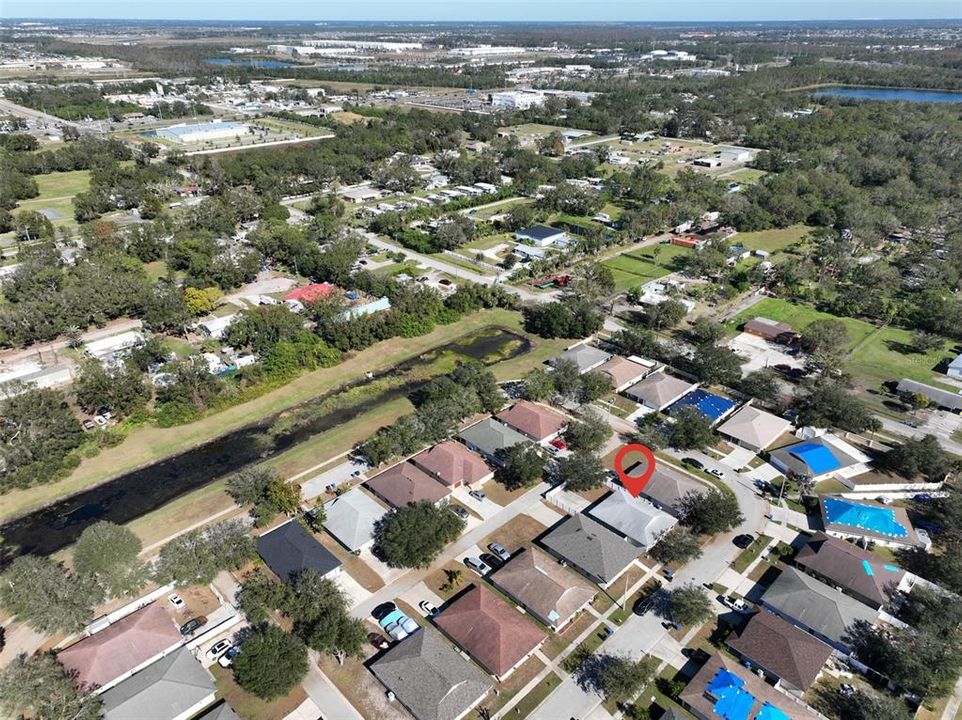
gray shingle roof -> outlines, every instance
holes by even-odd
[[[476,705],[481,698],[492,688],[492,683],[482,672],[458,653],[447,640],[431,627],[425,627],[392,647],[370,665],[370,669],[376,676],[418,720],[454,720]]]
[[[606,583],[615,579],[641,554],[639,549],[599,523],[587,516],[579,514],[568,518],[543,538],[542,543],[545,547],[591,576],[597,578]]]
[[[935,404],[954,410],[962,409],[962,395],[946,390],[922,383],[908,379],[901,379],[898,384],[897,389],[899,393],[919,393],[927,397]]]
[[[199,717],[195,720],[240,720],[239,716],[237,715],[228,703],[224,701]]]
[[[563,352],[551,360],[550,364],[554,365],[559,361],[565,360],[573,362],[577,366],[579,371],[583,373],[602,364],[611,358],[610,354],[590,345],[582,344],[571,348]]]
[[[326,517],[324,524],[325,529],[347,548],[352,551],[362,548],[372,540],[376,522],[388,511],[357,487],[323,504]]]
[[[192,655],[187,648],[183,647],[148,666],[109,690],[102,695],[104,720],[169,720],[188,710],[210,695],[213,700],[214,685],[212,676]]]
[[[492,418],[487,418],[461,431],[459,436],[470,448],[474,448],[490,457],[495,457],[499,450],[503,450],[516,444],[528,441],[526,437],[517,431]]]
[[[656,372],[624,391],[626,395],[651,407],[660,409],[672,403],[696,387],[695,385],[662,372]]]
[[[777,438],[791,428],[791,423],[785,419],[751,406],[746,405],[731,417],[718,428],[719,432],[756,448],[764,449],[774,442]]]
[[[887,603],[905,574],[904,570],[884,561],[880,557],[845,540],[818,531],[797,554],[795,562],[811,570],[835,584],[850,591],[874,606],[879,607]]]
[[[860,620],[874,625],[878,617],[877,611],[794,568],[786,568],[762,596],[762,602],[783,615],[831,640],[840,646],[847,647],[849,631]]]
[[[309,568],[316,570],[322,575],[326,575],[341,565],[340,561],[296,521],[289,521],[283,525],[261,536],[257,542],[257,552],[272,571],[283,581],[291,581],[298,572]]]

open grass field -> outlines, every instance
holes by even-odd
[[[953,391],[958,388],[944,382],[944,376],[936,369],[942,361],[951,359],[957,354],[953,342],[947,341],[939,348],[923,353],[916,352],[911,348],[912,332],[900,328],[886,327],[876,333],[856,351],[846,364],[856,381],[865,388],[874,388],[885,382],[907,378]]]
[[[615,278],[616,289],[621,291],[641,285],[669,274],[674,268],[675,258],[690,253],[688,249],[676,246],[666,245],[660,245],[624,254],[605,260],[602,264],[611,269]]]
[[[743,185],[750,185],[756,183],[769,173],[764,171],[752,168],[742,168],[733,172],[722,175],[721,178],[728,181],[741,183]]]
[[[58,172],[35,176],[40,192],[38,197],[22,201],[18,204],[14,213],[24,210],[31,210],[45,213],[56,226],[60,226],[74,223],[74,211],[72,200],[75,195],[89,189],[90,183],[90,171],[86,170],[65,172]]]
[[[737,315],[728,322],[734,328],[756,317],[765,317],[776,321],[785,322],[798,332],[803,331],[806,326],[815,320],[826,319],[835,319],[841,321],[847,327],[850,340],[848,348],[853,348],[866,338],[875,328],[867,322],[849,318],[838,317],[815,309],[809,306],[796,304],[786,300],[774,298],[765,299]]]
[[[732,238],[732,242],[742,244],[746,249],[767,251],[771,253],[778,253],[804,237],[812,228],[800,224],[787,227],[755,232],[739,233]]]

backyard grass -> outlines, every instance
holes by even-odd
[[[763,317],[773,320],[787,323],[797,332],[802,332],[812,321],[826,319],[838,320],[844,324],[848,330],[849,338],[848,349],[855,347],[871,333],[875,328],[868,323],[860,320],[835,316],[806,305],[796,304],[786,300],[774,298],[766,298],[731,319],[728,324],[734,328],[756,317]]]
[[[774,253],[781,251],[804,237],[812,229],[807,226],[799,224],[783,228],[779,228],[755,232],[740,232],[732,238],[732,242],[743,245],[746,249],[755,250],[762,250]]]
[[[497,694],[490,693],[484,701],[467,716],[472,720],[483,720],[491,717],[514,697],[545,668],[544,663],[536,657],[531,657],[518,668],[514,670],[504,682],[496,683]],[[482,711],[487,711],[482,715]]]
[[[863,388],[877,388],[881,383],[906,378],[941,387],[954,392],[957,388],[940,381],[941,375],[936,369],[942,361],[953,356],[954,343],[947,341],[940,347],[923,353],[916,352],[912,347],[912,331],[891,327],[887,327],[880,330],[859,347],[845,365]]]
[[[358,353],[339,365],[306,373],[286,385],[244,403],[204,417],[194,423],[170,428],[161,428],[151,425],[134,428],[119,446],[102,450],[95,458],[85,459],[71,476],[58,482],[9,492],[3,498],[0,520],[6,520],[69,495],[94,486],[120,474],[190,449],[221,435],[257,421],[268,415],[285,410],[362,376],[368,371],[374,372],[387,369],[407,359],[420,355],[434,347],[492,324],[520,330],[520,313],[498,309],[477,312],[452,325],[439,326],[430,334],[414,338],[391,338]],[[492,368],[499,379],[518,378],[527,369],[560,352],[566,342],[535,340],[531,352]],[[319,441],[311,450],[314,460],[305,467],[316,464],[333,454],[329,450],[343,428],[318,436]],[[303,457],[305,450],[299,447],[274,459],[275,463],[298,452]]]
[[[509,715],[511,717],[521,719],[525,718],[533,712],[560,684],[561,680],[556,673],[551,672],[523,698],[517,703]]]
[[[669,274],[676,266],[676,258],[691,253],[689,249],[677,246],[667,245],[657,245],[652,247],[623,254],[605,260],[602,264],[611,269],[615,277],[616,290],[623,290],[641,285]]]
[[[243,720],[281,720],[296,709],[307,697],[305,690],[299,684],[286,695],[270,702],[266,702],[243,690],[233,679],[233,672],[214,663],[209,669],[214,676],[218,697],[226,701],[239,717]]]
[[[748,185],[756,183],[769,173],[762,170],[751,168],[742,168],[733,172],[721,176],[722,179],[732,182],[737,182],[744,185]]]
[[[748,567],[761,553],[768,545],[773,538],[763,534],[756,538],[749,547],[742,551],[731,564],[731,568],[738,573],[744,572]]]
[[[559,633],[549,634],[549,638],[542,647],[543,654],[550,659],[555,658],[593,624],[597,622],[597,618],[588,611],[583,611]]]

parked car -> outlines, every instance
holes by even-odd
[[[384,650],[390,647],[390,642],[381,634],[373,632],[368,634],[368,639],[372,646],[379,650]]]
[[[186,607],[186,603],[177,593],[173,593],[168,596],[168,601],[174,609],[178,611],[183,611]]]
[[[724,471],[716,468],[711,468],[708,472],[712,475],[720,479],[724,479],[725,475]]]
[[[700,470],[704,470],[704,464],[700,461],[694,458],[690,457],[686,457],[682,459],[682,463],[696,469]]]
[[[392,602],[384,602],[373,609],[372,615],[376,620],[380,621],[389,614],[397,610],[397,606]]]
[[[747,549],[754,541],[754,537],[749,534],[740,534],[733,539],[733,543],[737,547],[741,549]]]
[[[479,501],[485,501],[486,497],[485,493],[481,490],[469,490],[469,495],[473,498]]]
[[[452,512],[453,512],[459,517],[463,519],[468,519],[469,515],[468,511],[464,507],[454,504],[449,505],[449,507]]]
[[[844,697],[849,697],[853,696],[857,692],[854,686],[850,684],[843,684],[839,686],[839,693]]]
[[[510,559],[511,555],[504,547],[497,543],[492,542],[487,546],[490,551],[499,557],[502,561],[506,561]]]
[[[643,615],[652,609],[654,605],[654,597],[652,596],[639,598],[632,607],[632,612],[636,615]]]
[[[482,576],[488,573],[489,567],[482,561],[478,558],[466,557],[463,562],[469,568],[478,574]]]
[[[442,278],[437,282],[441,285],[448,286],[452,285],[452,281],[446,278]]]
[[[493,554],[489,553],[483,553],[478,557],[482,562],[494,570],[498,569],[504,565],[504,563],[500,558]]]
[[[229,650],[232,646],[231,640],[227,639],[222,639],[209,648],[205,654],[206,658],[210,660],[213,660],[218,658]]]
[[[95,429],[96,425],[93,420],[88,419],[83,421],[84,430],[89,431]]]
[[[420,602],[418,606],[421,611],[425,613],[425,616],[432,617],[440,612],[437,607],[428,601],[425,600]]]
[[[181,626],[180,633],[185,636],[193,634],[198,629],[207,623],[207,618],[204,616],[199,616],[189,620]]]
[[[791,371],[791,366],[784,364],[774,364],[773,369],[777,372],[783,374],[789,374]]]
[[[559,450],[567,450],[567,445],[563,439],[559,438],[554,438],[556,439],[551,440],[549,444]]]
[[[240,651],[240,645],[233,645],[218,659],[218,663],[221,667],[228,668],[233,664],[234,659]]]

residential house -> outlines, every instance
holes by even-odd
[[[771,451],[770,456],[770,463],[781,472],[787,475],[792,474],[807,478],[816,483],[829,478],[836,478],[842,481],[868,471],[870,459],[867,455],[842,439],[830,433],[825,434]]]
[[[338,288],[332,284],[324,282],[325,283],[313,283],[303,287],[294,289],[283,297],[283,301],[287,302],[292,301],[296,301],[302,305],[314,304],[331,296]]]
[[[238,716],[227,702],[223,701],[214,707],[208,710],[202,715],[197,718],[197,720],[241,720]]]
[[[653,371],[655,364],[649,361],[647,365],[628,358],[616,355],[606,362],[597,367],[597,371],[607,376],[610,380],[614,391],[620,392],[641,380]]]
[[[633,563],[641,553],[637,547],[586,515],[578,514],[569,517],[555,527],[541,540],[541,544],[553,554],[571,565],[603,587],[613,582]]]
[[[470,450],[480,453],[491,462],[499,466],[503,464],[503,452],[513,445],[529,441],[526,436],[493,418],[487,418],[461,431],[458,436]]]
[[[782,344],[790,344],[798,340],[799,335],[794,330],[791,326],[783,322],[773,320],[763,317],[757,317],[744,323],[743,331],[750,334],[760,337],[771,342]]]
[[[475,585],[458,597],[439,614],[434,617],[434,624],[499,681],[503,681],[538,649],[547,637],[546,633],[537,627],[498,595],[483,585]]]
[[[878,619],[878,611],[794,568],[789,567],[784,569],[762,596],[761,601],[763,605],[790,622],[809,632],[846,655],[851,653],[850,633],[860,622],[873,626]]]
[[[646,407],[650,409],[659,411],[669,406],[697,387],[695,384],[676,378],[664,372],[660,371],[652,374],[624,391],[625,395]]]
[[[657,508],[646,499],[632,496],[626,489],[618,487],[586,512],[592,517],[625,537],[636,546],[649,552],[671,528],[678,522],[676,518],[664,511]]]
[[[192,654],[185,646],[151,664],[102,694],[102,711],[104,720],[185,720],[196,717],[198,713],[216,702],[216,690],[212,675]]]
[[[370,664],[370,670],[410,713],[417,720],[459,720],[469,713],[493,687],[491,680],[465,658],[436,630],[430,627],[425,627],[390,648]]]
[[[201,321],[196,325],[202,334],[209,338],[218,340],[224,337],[227,330],[238,314],[234,313],[221,317],[215,317]]]
[[[453,488],[465,485],[479,485],[493,477],[493,469],[480,457],[469,450],[462,444],[452,440],[445,440],[418,454],[410,460],[444,485]]]
[[[698,671],[678,698],[679,702],[699,720],[790,720],[823,720],[821,716],[797,699],[776,689],[731,658],[716,652]]]
[[[831,647],[812,635],[787,622],[774,613],[762,611],[752,615],[747,624],[726,641],[728,646],[743,658],[743,663],[749,667],[763,670],[767,675],[776,679],[778,684],[794,694],[802,694],[813,684],[833,652]]]
[[[260,536],[257,541],[257,552],[274,574],[283,581],[292,581],[298,573],[308,569],[316,570],[322,577],[334,577],[340,572],[341,562],[329,551],[315,539],[313,535],[296,520],[291,520],[278,527]]]
[[[585,344],[578,344],[566,350],[549,361],[549,365],[555,365],[562,361],[572,362],[577,367],[580,375],[597,368],[602,365],[612,357],[610,353],[605,352],[593,346]]]
[[[674,468],[664,463],[657,463],[655,470],[640,494],[652,502],[655,506],[668,512],[676,517],[680,517],[682,513],[682,502],[689,493],[705,493],[708,489],[705,485],[690,475]],[[627,471],[630,475],[635,468],[629,467]]]
[[[498,413],[495,417],[503,423],[517,430],[529,438],[538,442],[543,442],[557,437],[567,427],[568,419],[563,415],[540,405],[527,400],[521,400],[508,409]]]
[[[817,531],[798,552],[794,562],[826,582],[839,587],[871,607],[878,609],[888,604],[897,590],[907,589],[908,577],[904,570],[873,553],[845,540]]]
[[[545,247],[567,243],[567,234],[562,230],[543,225],[538,224],[522,230],[516,231],[515,236],[516,240],[523,242],[528,242],[539,247]]]
[[[718,432],[736,444],[752,450],[757,453],[767,448],[779,438],[791,429],[791,423],[783,418],[759,409],[751,405],[745,405],[722,424],[718,428]]]
[[[946,371],[947,376],[957,379],[962,379],[962,353],[953,359],[949,364]]]
[[[84,349],[87,355],[101,362],[109,361],[116,356],[127,355],[135,348],[141,346],[145,341],[143,333],[137,330],[132,330],[126,332],[85,342]]]
[[[383,192],[369,185],[361,185],[357,186],[343,188],[337,193],[341,198],[353,204],[360,204],[377,200],[383,196]]]
[[[130,614],[59,652],[58,660],[68,672],[73,673],[77,684],[82,687],[90,689],[97,688],[99,692],[106,691],[131,675],[177,649],[183,642],[178,626],[161,603],[154,602],[142,609]]]
[[[926,544],[927,536],[921,539],[909,520],[906,508],[899,506],[888,506],[872,501],[855,501],[844,498],[820,495],[819,502],[823,526],[827,534],[844,539],[869,540],[881,545],[892,547],[916,547]]]
[[[909,379],[901,379],[897,386],[897,392],[902,395],[909,395],[920,394],[928,398],[933,405],[955,411],[962,410],[962,394],[929,385]]]
[[[451,493],[451,488],[441,484],[410,461],[404,461],[393,466],[369,479],[365,484],[369,490],[395,508],[401,508],[424,501],[437,504]]]
[[[348,550],[355,553],[373,544],[375,525],[388,511],[359,487],[355,487],[325,503],[323,507],[325,516],[324,528]]]
[[[589,604],[596,594],[596,590],[578,575],[564,568],[554,559],[535,546],[515,553],[507,563],[491,575],[489,579],[545,625],[556,631],[563,628],[582,610]]]

